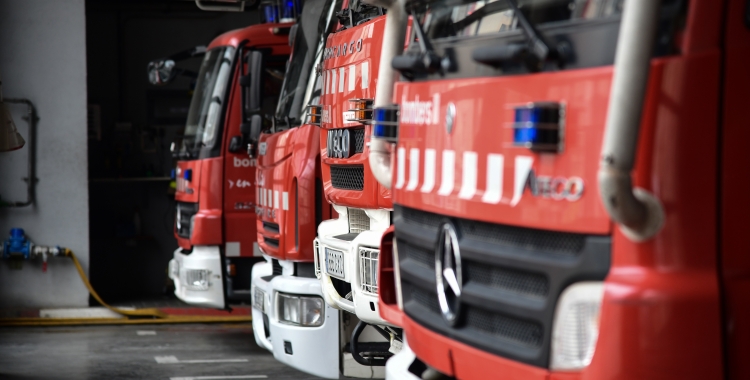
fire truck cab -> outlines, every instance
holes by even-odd
[[[198,76],[182,141],[174,148],[173,153],[178,159],[175,175],[176,183],[176,210],[175,233],[179,246],[169,264],[169,274],[175,285],[175,293],[178,298],[190,304],[216,308],[226,308],[228,301],[250,301],[250,270],[259,257],[255,232],[255,188],[254,183],[256,162],[248,158],[246,146],[249,141],[250,116],[255,110],[249,108],[252,97],[262,94],[256,102],[260,107],[273,109],[283,76],[284,64],[289,54],[288,33],[293,23],[263,23],[225,33],[213,40],[207,48]],[[247,58],[259,53],[266,57],[266,70],[251,72],[253,65]],[[174,62],[156,66],[174,70]]]
[[[387,364],[387,378],[414,379],[437,375],[465,379],[684,379],[747,378],[750,329],[747,244],[738,228],[750,210],[746,196],[750,181],[736,178],[750,163],[741,147],[749,134],[741,122],[750,78],[744,66],[750,58],[750,26],[747,1],[560,0],[438,1],[385,0],[372,2],[387,8],[396,35],[406,30],[406,14],[413,17],[411,44],[402,54],[397,47],[384,45],[381,65],[392,65],[400,77],[390,98],[375,98],[373,148],[384,147],[381,161],[369,161],[376,178],[393,191],[394,225],[380,244],[380,314],[403,327],[408,345]]]

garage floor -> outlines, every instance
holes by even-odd
[[[316,379],[316,377],[299,372],[276,361],[270,353],[255,345],[251,324],[218,325],[151,325],[32,328],[0,328],[0,379],[160,379],[183,380],[259,379]]]

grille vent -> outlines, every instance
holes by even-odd
[[[348,208],[347,211],[349,227],[349,233],[356,233],[358,234],[362,232],[370,229],[370,220],[365,211],[360,209]]]
[[[347,165],[345,166],[331,166],[331,176],[332,186],[337,189],[348,190],[353,190],[360,191],[364,189],[364,165]]]
[[[378,290],[377,273],[379,255],[379,251],[380,250],[366,247],[359,247],[360,273],[361,289],[365,292],[373,294],[377,294]]]
[[[274,259],[272,259],[272,274],[275,275],[282,275],[283,270],[278,260]]]
[[[354,129],[352,132],[354,136],[355,146],[355,153],[362,153],[364,149],[364,144],[365,130],[363,129]]]

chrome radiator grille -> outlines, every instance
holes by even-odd
[[[357,234],[370,229],[370,220],[365,211],[360,209],[348,208],[347,213],[348,215],[349,233],[357,233]]]
[[[378,289],[377,274],[379,251],[380,250],[366,247],[359,247],[359,267],[361,287],[362,291],[373,294],[377,294]]]

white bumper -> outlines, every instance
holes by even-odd
[[[194,246],[191,254],[187,255],[182,253],[182,249],[178,248],[174,253],[174,257],[169,264],[169,276],[173,280],[175,287],[175,295],[181,300],[192,305],[216,308],[221,309],[225,307],[224,287],[221,266],[221,258],[218,246]],[[208,275],[209,281],[207,289],[201,290],[196,289],[188,285],[186,280],[187,272],[191,270],[203,270],[208,271]]]
[[[379,250],[380,242],[383,234],[389,223],[387,219],[388,211],[384,210],[366,210],[369,212],[382,213],[386,215],[386,223],[371,223],[371,228],[376,225],[375,229],[361,232],[351,241],[337,239],[336,236],[347,234],[349,230],[346,215],[336,207],[340,215],[339,219],[324,221],[318,226],[318,236],[315,242],[318,273],[326,303],[336,308],[353,313],[361,320],[369,324],[384,325],[390,325],[379,315],[377,294],[369,292],[363,290],[360,272],[360,264],[359,250],[361,246]],[[351,284],[353,301],[345,299],[345,295],[340,295],[334,287],[330,276],[326,270],[326,260],[325,251],[326,247],[344,252],[344,277],[339,279]]]
[[[338,379],[340,375],[339,318],[339,311],[326,305],[324,313],[325,317],[322,325],[317,327],[305,327],[286,324],[279,321],[276,309],[276,296],[278,292],[295,295],[322,296],[320,282],[315,278],[305,278],[280,275],[274,277],[269,281],[265,281],[262,277],[271,275],[271,263],[257,263],[253,268],[252,289],[253,298],[256,294],[255,287],[261,288],[265,293],[265,312],[270,326],[266,326],[270,333],[269,338],[265,336],[263,313],[254,307],[252,312],[254,333],[256,341],[260,346],[272,351],[277,360],[299,370],[324,378]]]
[[[387,361],[385,371],[386,375],[385,376],[386,380],[392,379],[393,380],[420,380],[420,377],[410,372],[409,368],[416,358],[415,355],[408,345],[406,337],[404,338],[402,350]]]

